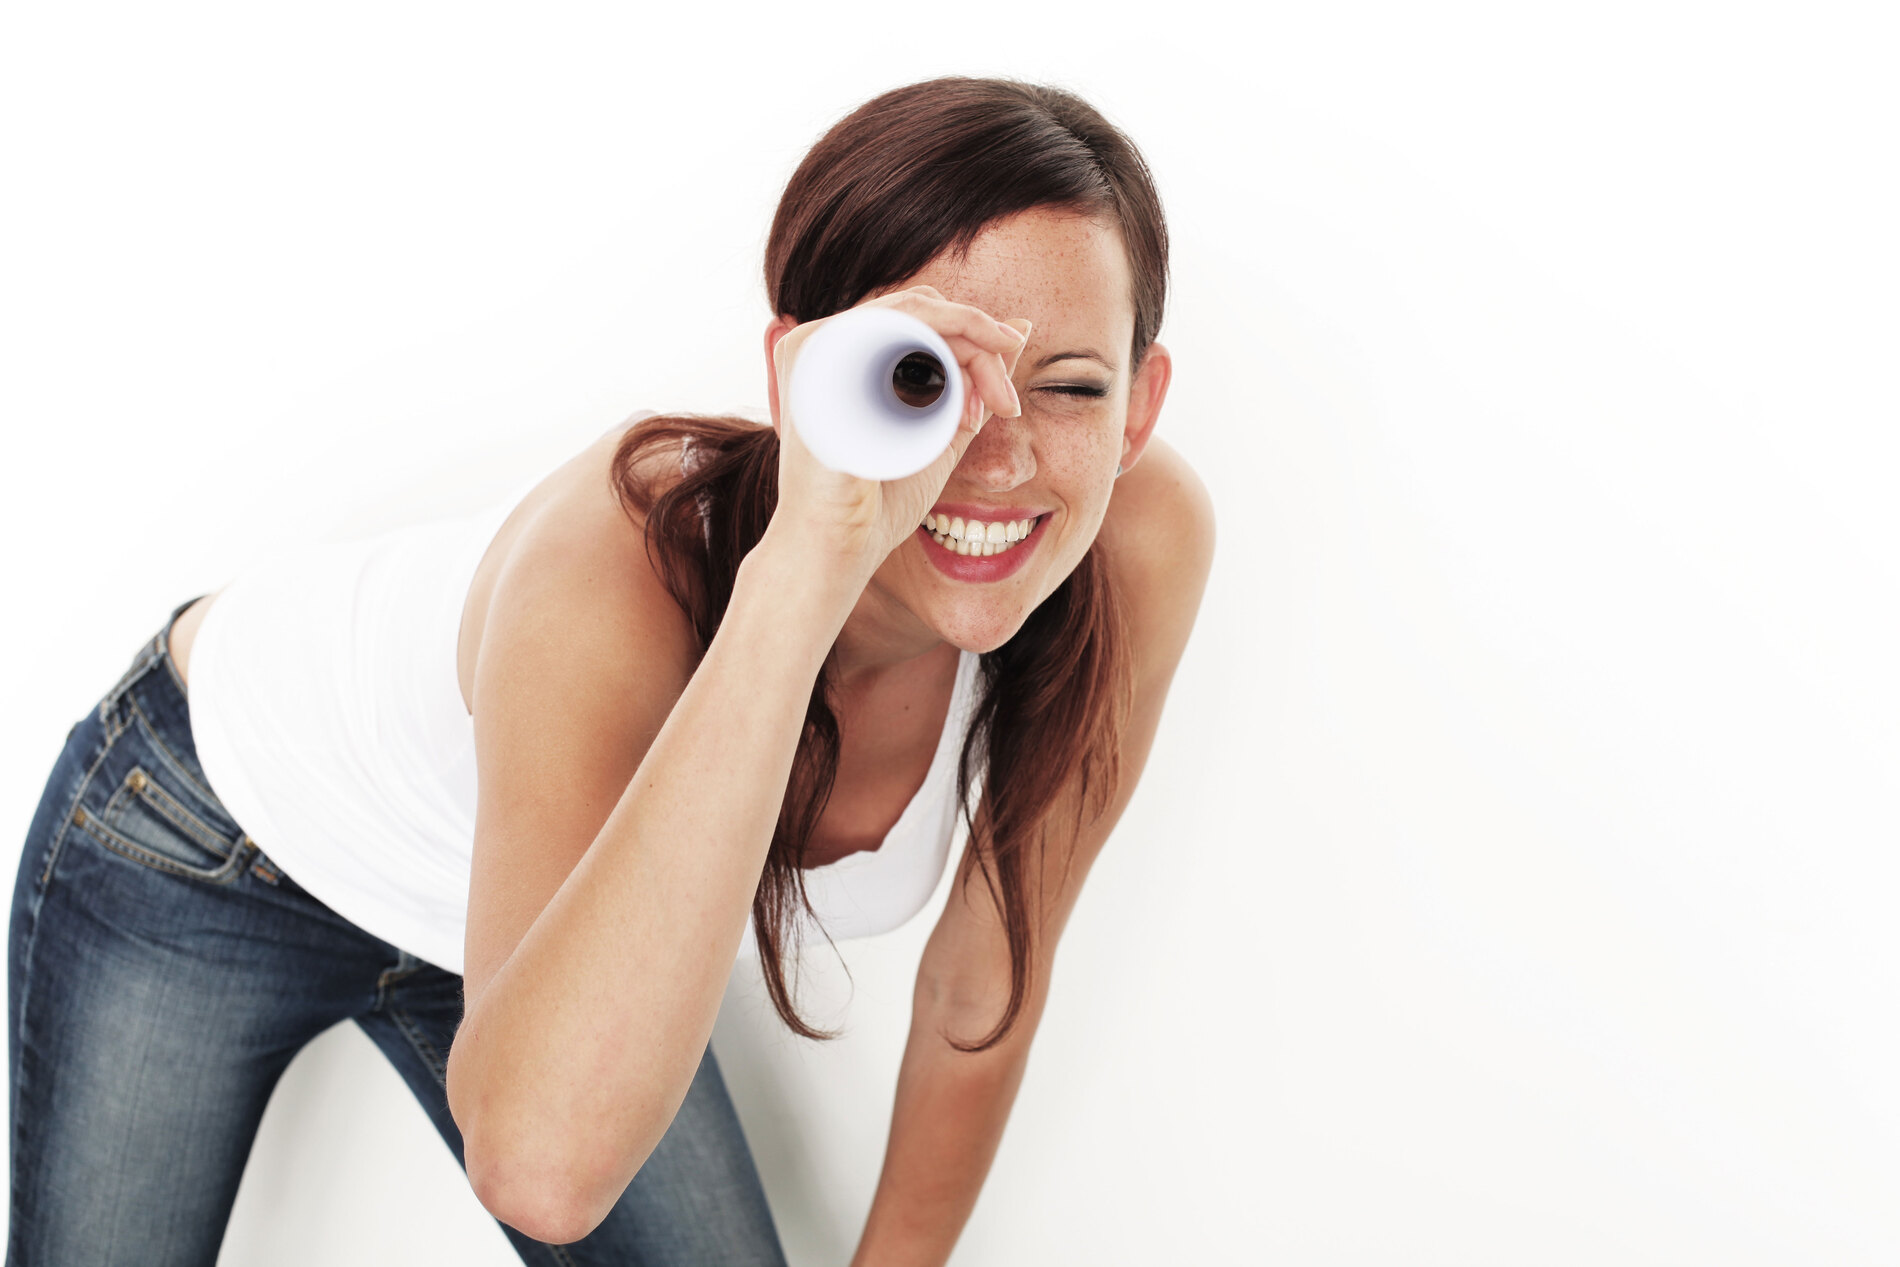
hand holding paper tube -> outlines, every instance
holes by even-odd
[[[908,538],[938,499],[965,451],[992,413],[1021,414],[1010,378],[1027,337],[1028,320],[1006,325],[973,306],[950,302],[932,287],[918,285],[794,327],[773,348],[782,410],[779,504],[773,521],[817,551],[869,573]]]
[[[849,309],[823,321],[801,347],[791,380],[790,405],[802,441],[823,466],[869,480],[897,480],[923,470],[950,445],[962,416],[966,391],[948,343],[923,321],[890,307],[865,306]]]

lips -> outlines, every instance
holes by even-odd
[[[972,583],[991,583],[1005,579],[1022,568],[1031,553],[1038,548],[1045,533],[1049,517],[1045,515],[1032,523],[1029,535],[1008,546],[999,553],[985,555],[957,553],[954,545],[942,545],[928,529],[920,527],[917,531],[927,558],[943,574],[955,580]]]

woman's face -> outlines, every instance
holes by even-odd
[[[977,652],[1000,647],[1071,573],[1095,540],[1110,506],[1118,462],[1132,468],[1152,429],[1170,370],[1167,349],[1152,343],[1138,381],[1131,380],[1128,363],[1134,325],[1129,267],[1118,230],[1066,211],[1038,207],[988,226],[961,262],[941,255],[918,274],[879,293],[929,284],[950,300],[976,306],[996,319],[1026,318],[1034,324],[1012,377],[1022,404],[1021,417],[991,417],[947,481],[936,505],[966,518],[1010,519],[1019,509],[1046,516],[1034,530],[1041,538],[1009,577],[987,581],[958,580],[931,560],[938,547],[919,531],[887,558],[874,577],[866,601],[901,606],[936,637]]]

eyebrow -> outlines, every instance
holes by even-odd
[[[1117,367],[1098,353],[1089,349],[1081,349],[1055,353],[1044,357],[1036,364],[1035,369],[1041,369],[1057,361],[1068,359],[1087,359],[1096,361],[1111,372],[1115,372]]]

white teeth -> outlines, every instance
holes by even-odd
[[[986,558],[1016,548],[1016,542],[1029,537],[1035,530],[1035,519],[1016,519],[988,524],[976,519],[964,520],[954,515],[924,515],[923,526],[940,547],[970,558]]]
[[[967,539],[977,543],[985,542],[1003,544],[1019,541],[1029,536],[1036,522],[1034,518],[1012,521],[1001,521],[986,524],[975,520],[966,521],[960,517],[933,514],[927,516],[922,526],[934,534],[940,533],[953,539]]]
[[[1033,531],[1037,520],[1029,519],[984,525],[978,521],[964,521],[957,517],[934,515],[927,517],[924,525],[938,545],[959,555],[973,557],[987,557],[1011,549]]]

